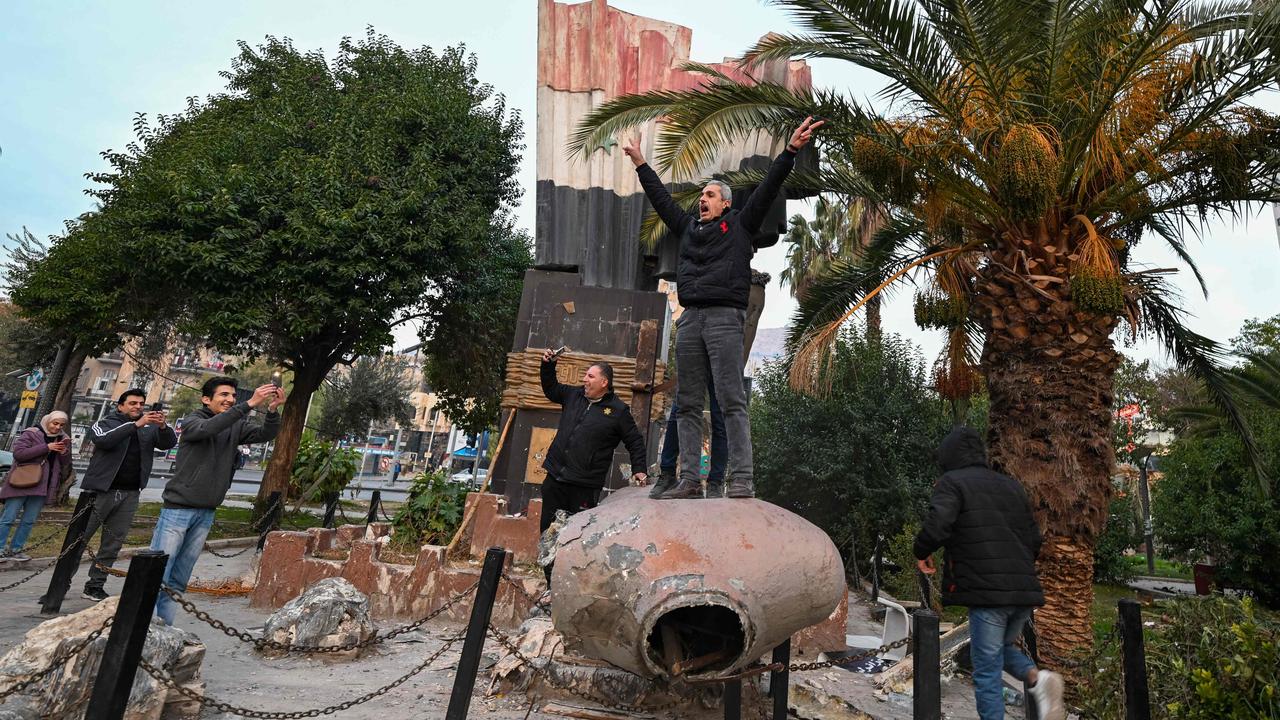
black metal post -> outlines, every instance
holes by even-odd
[[[877,603],[880,586],[880,576],[882,560],[882,544],[883,536],[877,534],[877,539],[874,547],[871,572],[872,576],[872,589],[870,601],[873,603]]]
[[[340,493],[332,493],[326,497],[325,504],[325,511],[322,522],[322,527],[331,529],[335,527],[335,516],[340,498]]]
[[[741,679],[735,679],[724,683],[724,720],[740,720],[741,716],[742,694],[742,684]]]
[[[1140,604],[1131,599],[1121,599],[1118,604],[1119,621],[1118,626],[1122,641],[1125,700],[1125,720],[1150,720],[1151,716]]]
[[[1038,667],[1040,663],[1033,619],[1027,621],[1023,628],[1022,637],[1028,655]],[[1023,703],[1025,720],[1040,720],[1039,710],[1030,699],[1029,684],[1024,680],[1023,685]]]
[[[124,717],[135,675],[138,668],[168,558],[162,551],[146,550],[133,556],[102,657],[84,720],[119,720]]]
[[[785,720],[788,715],[789,685],[789,670],[786,666],[790,664],[791,650],[791,639],[789,638],[773,649],[772,658],[772,663],[781,663],[784,667],[780,670],[772,672],[770,676],[770,692],[773,702],[773,720]]]
[[[1150,509],[1150,495],[1148,471],[1148,463],[1150,459],[1150,453],[1147,456],[1143,457],[1139,465],[1139,492],[1143,515],[1143,522],[1144,542],[1146,553],[1146,562],[1149,575],[1155,575],[1154,529]]]
[[[913,697],[913,720],[942,720],[941,705],[940,651],[939,618],[937,614],[925,607],[912,613]]]
[[[378,515],[381,501],[380,490],[373,490],[371,494],[369,509],[366,519],[366,526],[378,521]]]
[[[280,518],[282,514],[282,509],[283,500],[280,492],[273,492],[269,495],[268,502],[268,512],[262,519],[262,528],[257,545],[257,551],[260,552],[263,550],[267,536],[270,532],[278,528]]]
[[[73,577],[80,563],[87,539],[84,535],[87,528],[96,498],[96,494],[92,492],[82,492],[79,496],[63,542],[61,550],[46,592],[40,599],[42,615],[54,615],[58,614]]]
[[[465,720],[473,692],[481,654],[507,553],[503,547],[492,547],[487,550],[472,606],[472,610],[459,661],[448,707],[445,716],[446,720]]]

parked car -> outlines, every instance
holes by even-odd
[[[471,471],[464,471],[455,473],[448,478],[452,482],[466,485],[468,488],[478,490],[483,484],[487,476],[488,469],[483,468],[479,469],[477,477],[473,479]]]
[[[0,477],[7,473],[14,462],[14,456],[10,451],[0,450]]]

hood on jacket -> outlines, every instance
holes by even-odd
[[[968,427],[956,427],[942,441],[936,453],[936,457],[943,472],[947,472],[967,467],[988,467],[986,450],[983,440],[977,431]]]

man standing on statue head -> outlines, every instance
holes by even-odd
[[[151,549],[165,552],[169,555],[163,580],[164,586],[184,593],[213,521],[216,508],[222,503],[230,487],[239,446],[269,441],[277,435],[281,423],[277,409],[285,399],[283,389],[271,383],[258,387],[246,402],[236,402],[237,381],[229,377],[215,377],[206,381],[201,390],[203,407],[192,412],[183,421],[174,473],[163,493],[164,504],[152,538]],[[160,593],[155,612],[166,624],[172,625],[176,606],[166,594]],[[266,408],[264,420],[255,422],[250,419],[251,411]]]
[[[710,181],[702,190],[696,215],[687,213],[675,202],[655,171],[646,162],[637,136],[622,148],[636,167],[640,183],[660,219],[680,241],[676,291],[683,310],[677,322],[677,419],[680,450],[680,477],[677,485],[659,496],[664,499],[696,498],[702,495],[699,474],[702,439],[702,414],[709,383],[713,384],[723,416],[728,442],[728,498],[754,498],[753,460],[743,367],[744,326],[750,298],[753,237],[758,233],[769,208],[793,168],[796,155],[825,122],[809,117],[793,132],[784,151],[773,162],[765,178],[739,210],[733,207],[731,189],[722,181]]]

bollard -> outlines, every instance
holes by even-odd
[[[132,558],[101,660],[84,720],[119,720],[124,717],[132,686],[139,664],[169,555],[159,551],[148,550],[137,553]]]
[[[380,490],[373,490],[371,494],[369,510],[366,519],[366,526],[378,521],[378,513],[380,509]]]
[[[724,720],[740,720],[741,716],[742,684],[741,679],[734,679],[724,683]]]
[[[333,493],[326,498],[325,507],[325,511],[322,522],[322,526],[327,529],[331,529],[335,527],[335,514],[337,510],[340,497],[340,493]]]
[[[503,547],[491,547],[487,551],[473,602],[471,614],[466,633],[445,718],[449,720],[465,720],[474,688],[481,654],[507,553]]]
[[[88,538],[84,537],[96,499],[96,492],[80,492],[63,544],[46,592],[40,599],[41,615],[54,615],[58,614],[73,577],[77,570]]]
[[[774,649],[771,657],[772,663],[780,663],[784,665],[783,669],[770,673],[770,692],[773,702],[773,720],[785,720],[788,715],[789,685],[789,671],[786,666],[790,664],[791,648],[791,639],[789,638]]]
[[[1024,625],[1022,635],[1027,654],[1038,667],[1040,663],[1037,646],[1037,642],[1034,625],[1034,617]],[[1025,680],[1023,686],[1023,703],[1025,720],[1040,720],[1039,710],[1030,698],[1029,685]]]
[[[1118,604],[1119,621],[1118,626],[1122,641],[1123,664],[1125,697],[1125,720],[1147,720],[1151,718],[1141,611],[1140,604],[1131,599],[1121,599]]]
[[[875,546],[874,546],[871,571],[872,577],[872,588],[870,601],[874,604],[878,601],[880,585],[880,573],[882,561],[882,551],[881,542],[883,537],[878,535]]]
[[[913,720],[941,720],[940,640],[938,615],[929,609],[918,609],[912,615],[913,699]]]
[[[257,545],[257,550],[259,553],[263,550],[267,536],[270,532],[278,527],[279,521],[282,514],[282,505],[283,501],[280,492],[273,492],[269,495],[268,502],[268,513],[262,519],[262,530]]]

